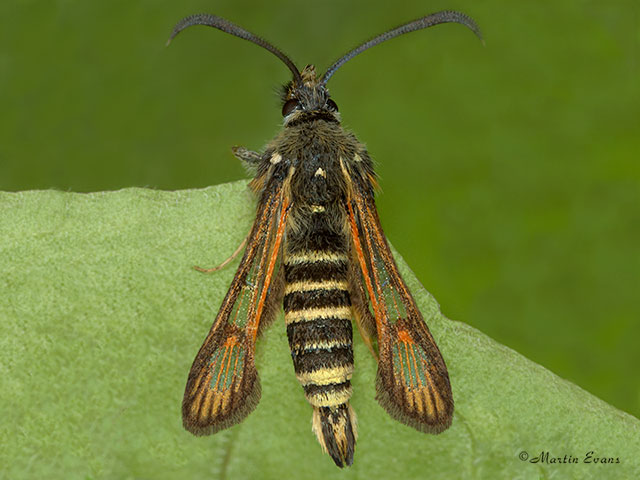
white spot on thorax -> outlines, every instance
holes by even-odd
[[[322,168],[318,168],[315,173],[314,175],[317,176],[321,176],[326,178],[326,173]]]
[[[282,156],[278,153],[277,152],[273,154],[270,159],[270,163],[275,165],[275,164],[279,163],[282,159]]]

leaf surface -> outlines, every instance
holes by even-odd
[[[353,467],[341,472],[321,450],[311,431],[311,410],[294,375],[281,315],[258,344],[257,364],[262,383],[262,401],[245,422],[215,436],[196,438],[181,428],[180,405],[190,364],[207,332],[239,262],[208,276],[192,270],[191,265],[210,266],[220,263],[238,247],[251,225],[254,205],[244,181],[198,190],[172,192],[136,189],[87,194],[41,191],[0,194],[0,408],[2,412],[0,462],[6,478],[147,478],[160,479],[401,478],[405,479],[504,478],[640,478],[640,422],[461,322],[445,319],[433,297],[424,289],[398,255],[398,263],[442,351],[450,371],[456,408],[452,428],[436,437],[420,433],[391,420],[373,398],[376,364],[361,341],[356,339],[353,407],[358,415],[360,433]],[[589,451],[594,458],[613,458],[614,464],[583,463]],[[536,463],[520,460],[523,451],[532,459],[548,451],[548,460]],[[531,335],[552,335],[534,328]],[[551,463],[555,459],[579,463]]]

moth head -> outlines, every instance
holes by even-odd
[[[295,79],[284,86],[282,97],[282,114],[287,124],[308,115],[312,115],[331,120],[340,121],[337,104],[330,96],[325,84],[318,79],[314,65],[307,65],[300,73],[301,80],[297,83]]]
[[[269,51],[279,58],[289,68],[294,78],[284,87],[282,112],[286,125],[301,115],[316,114],[322,117],[339,121],[338,107],[330,97],[326,85],[328,81],[342,65],[357,55],[370,48],[385,41],[410,32],[427,28],[442,23],[459,23],[470,29],[482,40],[479,28],[471,18],[461,13],[453,11],[441,11],[404,24],[381,34],[361,44],[344,55],[331,65],[321,77],[317,77],[314,65],[308,65],[300,72],[295,65],[284,53],[260,37],[219,16],[207,14],[197,14],[185,18],[176,25],[166,45],[183,30],[194,25],[202,25],[209,26],[254,43]]]

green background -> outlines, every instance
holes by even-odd
[[[0,190],[55,189],[83,192],[139,186],[167,189],[197,188],[238,179],[246,175],[229,150],[234,144],[258,149],[278,131],[281,116],[274,88],[290,79],[285,68],[275,57],[250,44],[204,27],[184,32],[168,49],[163,46],[174,23],[185,15],[202,11],[220,14],[261,35],[288,53],[300,67],[313,61],[321,71],[343,53],[370,36],[402,22],[439,9],[454,8],[473,16],[484,31],[486,48],[461,26],[446,25],[393,40],[350,61],[328,84],[347,125],[367,145],[378,166],[383,191],[377,202],[387,235],[449,318],[464,321],[621,409],[640,416],[639,348],[640,238],[640,8],[637,2],[469,2],[461,1],[407,2],[82,1],[4,1],[0,5]]]

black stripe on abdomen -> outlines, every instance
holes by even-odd
[[[350,381],[353,370],[352,330],[351,319],[351,302],[347,281],[348,261],[342,238],[336,250],[316,250],[308,249],[286,252],[284,260],[285,294],[284,299],[285,322],[296,376],[304,389],[307,400],[316,407],[333,407],[347,402],[352,394]]]

